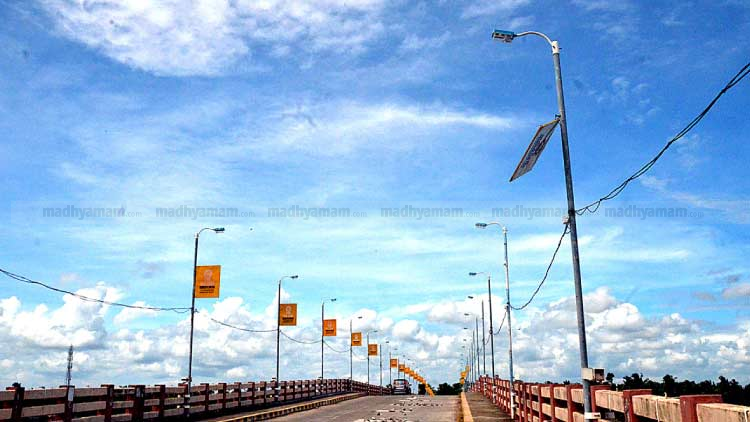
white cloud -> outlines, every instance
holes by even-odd
[[[122,325],[141,317],[152,317],[157,316],[158,312],[154,310],[145,309],[129,308],[124,308],[114,317],[113,322],[118,325]],[[143,301],[136,301],[131,305],[143,307],[148,305]]]
[[[291,49],[303,49],[318,52],[343,52],[358,53],[364,50],[368,42],[382,34],[384,28],[379,16],[386,3],[379,0],[346,1],[342,0],[313,0],[291,1],[282,0],[252,1],[202,0],[187,3],[175,0],[161,0],[150,2],[126,2],[106,0],[93,3],[70,0],[40,0],[58,29],[64,35],[99,51],[115,60],[143,70],[165,75],[212,75],[220,73],[238,60],[250,54],[251,46],[266,46],[277,54],[286,54]]]
[[[500,13],[510,14],[517,9],[530,3],[530,0],[476,0],[471,2],[464,8],[461,17],[464,19],[470,19],[485,16],[496,15]]]

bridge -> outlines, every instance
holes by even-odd
[[[447,422],[457,421],[584,422],[583,393],[581,384],[545,384],[516,381],[513,386],[514,418],[510,418],[511,408],[510,383],[506,380],[481,376],[476,382],[467,384],[467,391],[459,396],[393,396],[390,389],[347,379],[304,380],[219,383],[188,386],[145,385],[85,387],[63,386],[59,388],[43,388],[27,389],[17,383],[0,392],[0,421],[19,422],[42,421],[86,422],[170,421],[191,420],[217,422],[232,422],[277,419],[281,421],[406,421]],[[614,391],[610,384],[591,385],[592,408],[600,417],[599,421],[650,422],[746,422],[750,420],[750,407],[722,403],[722,395],[690,395],[678,397],[657,396],[647,389]]]

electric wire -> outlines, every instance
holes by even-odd
[[[333,347],[327,342],[324,341],[325,346],[327,347],[331,350],[337,353],[345,353],[349,351],[347,350],[338,350]]]
[[[177,313],[189,313],[191,309],[190,307],[162,307],[133,305],[86,296],[70,291],[52,286],[42,282],[34,280],[28,278],[0,268],[0,272],[8,277],[21,282],[38,286],[60,293],[70,295],[84,301],[103,304],[111,306],[133,309],[147,310],[152,311],[169,311]]]
[[[494,335],[498,335],[502,329],[507,318],[507,312],[503,314],[503,318],[501,322],[500,326],[494,333]]]
[[[280,331],[281,335],[294,342],[301,344],[313,344],[320,343],[321,340],[309,341],[298,340],[293,338],[285,333],[284,331]]]
[[[265,333],[274,332],[278,331],[276,329],[262,330],[257,330],[246,328],[241,327],[230,324],[217,320],[212,317],[208,317],[210,320],[216,323],[226,327],[241,331],[253,333]]]
[[[740,70],[713,99],[704,110],[700,113],[668,142],[663,147],[654,157],[624,181],[612,190],[606,195],[576,211],[577,215],[582,215],[587,212],[596,213],[603,202],[613,199],[621,193],[633,180],[637,179],[650,170],[668,149],[677,141],[683,137],[693,129],[704,118],[717,102],[727,91],[735,86],[750,73],[750,62],[747,62]]]
[[[555,260],[561,246],[563,240],[569,231],[569,225],[566,223],[563,232],[558,242],[557,246],[547,267],[544,275],[542,279],[533,293],[527,302],[523,305],[519,307],[516,307],[510,304],[511,309],[516,310],[522,310],[528,306],[534,299],[547,279],[551,268]]]

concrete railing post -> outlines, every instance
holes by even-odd
[[[636,389],[632,390],[623,390],[623,399],[625,422],[639,422],[638,416],[634,414],[633,399],[632,401],[633,396],[642,395],[651,395],[652,393],[651,389]]]
[[[11,414],[11,421],[16,422],[20,422],[22,417],[23,409],[23,404],[25,389],[20,383],[14,383],[12,388],[14,392]]]
[[[681,422],[698,422],[697,411],[697,404],[714,403],[723,403],[722,395],[687,395],[685,396],[679,396],[680,404]]]

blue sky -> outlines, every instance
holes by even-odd
[[[536,127],[557,114],[550,47],[529,36],[508,45],[490,40],[492,29],[540,30],[560,41],[577,205],[581,206],[605,194],[641,165],[698,113],[748,59],[749,7],[745,1],[639,2],[625,0],[393,2],[383,0],[268,2],[82,2],[50,0],[2,4],[0,125],[6,138],[0,146],[4,268],[70,290],[129,303],[169,306],[189,305],[194,232],[205,226],[224,226],[225,235],[202,234],[199,264],[222,264],[222,298],[199,301],[195,377],[201,380],[262,379],[272,377],[274,344],[269,334],[250,335],[213,324],[207,316],[243,327],[273,327],[276,279],[297,272],[301,279],[285,283],[283,297],[300,305],[301,325],[288,332],[299,339],[316,339],[321,299],[336,296],[328,311],[344,326],[359,314],[360,330],[374,329],[416,362],[431,383],[455,381],[460,367],[464,312],[479,314],[479,304],[464,297],[487,294],[482,280],[466,276],[469,271],[492,272],[496,325],[502,318],[501,232],[475,230],[474,222],[499,220],[509,227],[512,303],[523,304],[539,282],[563,228],[559,212],[566,205],[558,134],[554,136],[534,171],[511,184],[507,182]],[[653,377],[716,378],[720,374],[750,383],[750,282],[747,277],[749,203],[746,178],[748,89],[744,81],[722,98],[708,117],[660,160],[656,167],[596,214],[579,218],[582,269],[588,319],[591,363],[623,376],[637,371]],[[0,383],[55,384],[63,380],[67,344],[78,347],[75,378],[86,384],[176,381],[185,375],[187,327],[184,315],[123,312],[6,280],[0,300]],[[544,287],[528,310],[515,312],[517,373],[526,380],[574,379],[578,360],[569,247],[566,239]],[[282,375],[317,377],[318,347],[287,344]],[[112,218],[43,217],[43,208],[124,208],[128,215]],[[156,208],[230,208],[242,216],[197,219],[158,216]],[[348,209],[347,217],[273,217],[274,209]],[[605,216],[606,209],[678,210],[687,216],[636,218]],[[462,215],[388,217],[382,209],[459,208]],[[348,377],[348,355],[329,352],[331,376]],[[497,336],[499,372],[505,371],[505,334]],[[345,349],[346,331],[332,345]],[[358,360],[355,377],[364,377],[364,364]],[[548,216],[517,215],[524,210]]]

